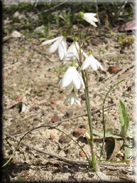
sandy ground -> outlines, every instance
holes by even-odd
[[[65,73],[64,69],[60,69],[61,61],[53,62],[51,60],[58,60],[58,54],[50,55],[48,54],[49,45],[40,47],[41,41],[36,38],[26,38],[25,36],[20,38],[11,38],[5,41],[3,49],[4,64],[3,73],[4,92],[3,97],[3,105],[4,109],[3,118],[3,152],[4,164],[16,149],[17,141],[28,131],[43,124],[46,125],[57,124],[59,120],[69,119],[60,124],[58,128],[69,135],[80,144],[89,157],[90,149],[88,144],[84,135],[85,131],[88,131],[88,121],[86,114],[85,100],[81,96],[81,107],[76,104],[71,106],[70,104],[64,105],[63,101],[68,93],[63,89],[58,86],[58,83]],[[51,129],[47,127],[42,127],[32,131],[25,136],[22,141],[23,142],[16,151],[12,160],[3,170],[3,181],[17,181],[21,180],[42,182],[47,181],[94,181],[96,182],[102,179],[85,165],[81,165],[76,163],[71,164],[71,160],[82,161],[86,161],[86,157],[78,146],[74,141],[64,135],[56,129]],[[109,106],[105,111],[106,129],[111,130],[118,136],[120,133],[120,126],[118,108],[119,104],[119,100],[123,101],[127,109],[128,114],[133,126],[135,125],[134,118],[134,45],[124,49],[122,53],[120,51],[121,48],[115,36],[106,34],[106,36],[97,37],[98,43],[95,44],[96,39],[92,39],[84,44],[84,49],[92,48],[93,54],[100,62],[105,70],[95,72],[90,68],[88,69],[89,79],[89,91],[90,101],[92,112],[102,108],[103,100],[109,88],[120,80],[125,79],[122,83],[117,86],[110,94],[106,102],[105,107]],[[133,174],[129,175],[127,165],[112,165],[102,164],[99,169],[113,181],[134,181]],[[92,115],[93,124],[93,128],[99,132],[103,129],[102,118],[102,111],[100,110]],[[123,140],[116,139],[115,144],[121,144],[111,160],[119,161],[124,159],[124,152],[122,149]],[[96,158],[99,159],[102,138],[94,134]],[[115,66],[121,69],[118,73],[110,73],[109,66]],[[51,154],[70,159],[70,162],[61,161]],[[114,138],[107,137],[111,145],[114,143]],[[80,90],[78,95],[82,96],[84,92]],[[104,159],[107,159],[107,155],[103,154]],[[37,152],[40,150],[48,154]],[[68,67],[66,64],[63,68]],[[134,36],[131,32],[130,36]],[[100,51],[102,48],[103,52]]]

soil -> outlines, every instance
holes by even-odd
[[[86,109],[84,97],[84,91],[80,90],[78,95],[81,96],[81,106],[76,104],[72,105],[68,104],[64,105],[63,101],[68,93],[65,89],[59,87],[58,83],[66,71],[60,69],[61,61],[58,61],[58,54],[50,55],[48,51],[50,45],[41,46],[41,41],[37,38],[28,38],[24,36],[18,38],[11,37],[4,42],[3,51],[3,81],[4,85],[3,92],[3,106],[4,110],[3,115],[3,164],[12,156],[17,145],[17,140],[21,139],[26,132],[41,125],[57,124],[61,120],[68,119],[58,125],[58,128],[69,135],[80,144],[89,157],[90,153],[90,148],[85,137],[85,131],[88,131],[88,119],[86,115],[81,115],[86,113]],[[102,180],[92,169],[88,169],[88,166],[75,163],[71,164],[71,160],[86,161],[86,156],[75,142],[56,129],[45,127],[41,127],[30,132],[23,138],[10,163],[3,168],[3,182],[34,181],[40,182],[53,181],[62,181],[81,182],[83,181],[98,182]],[[121,47],[117,39],[118,32],[114,37],[101,26],[101,37],[98,32],[93,30],[94,38],[84,43],[84,51],[92,49],[93,54],[102,65],[104,69],[103,71],[99,70],[95,72],[90,68],[88,68],[89,80],[89,90],[90,102],[92,111],[100,109],[92,115],[93,128],[99,132],[103,129],[102,118],[102,110],[103,100],[107,92],[114,84],[123,79],[125,80],[115,87],[106,100],[105,107],[109,106],[105,111],[105,115],[106,129],[111,131],[119,136],[121,128],[118,109],[120,100],[125,104],[129,118],[132,123],[133,129],[135,124],[134,117],[134,95],[135,85],[134,76],[135,72],[134,61],[134,43],[129,47],[125,47],[121,53]],[[100,171],[106,175],[112,181],[129,181],[134,182],[134,171],[130,175],[127,166],[117,165],[105,165],[100,166]],[[99,159],[102,142],[102,138],[94,134],[96,158]],[[124,152],[121,145],[119,145],[119,150],[116,151],[111,160],[118,161],[124,160]],[[117,142],[123,144],[123,140],[117,139],[114,144],[115,139],[112,137],[108,139],[111,146],[116,146]],[[120,67],[120,71],[116,73],[110,73],[110,66]],[[66,162],[55,157],[51,154],[70,159],[70,162]],[[90,31],[91,27],[83,28],[83,31]],[[106,154],[102,154],[104,159],[109,159]],[[41,153],[36,150],[41,150],[48,154]],[[134,37],[132,33],[126,35]],[[69,64],[63,66],[68,68]],[[83,131],[78,132],[81,128]],[[53,62],[51,60],[57,60]]]

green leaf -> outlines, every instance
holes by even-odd
[[[18,182],[25,182],[25,180],[19,177],[18,178]]]
[[[122,135],[126,135],[129,125],[129,120],[125,105],[124,104],[122,101],[119,101],[119,113],[120,117],[121,131]]]
[[[43,39],[43,37],[38,39],[41,41],[45,41],[46,40],[45,36]]]
[[[67,20],[61,15],[59,15],[59,18],[63,19],[65,21]]]
[[[124,81],[124,79],[117,82],[117,83],[110,87],[110,88],[106,94],[104,100],[103,101],[102,114],[103,128],[103,133],[104,131],[103,136],[103,141],[100,154],[100,160],[103,153],[103,149],[105,141],[106,127],[105,122],[105,118],[104,111],[106,99],[107,99],[109,94],[113,89],[113,88],[117,86],[122,82]]]
[[[124,115],[124,105],[121,100],[120,102],[119,100],[119,110],[120,120],[121,126],[124,126],[124,122],[125,124],[123,113]]]
[[[116,139],[121,139],[121,136],[119,135],[114,134],[112,131],[113,130],[106,130],[105,133],[106,131],[105,136],[106,137],[112,137]],[[100,132],[94,129],[93,130],[93,134],[100,137],[101,138],[103,138],[103,131],[100,131]]]

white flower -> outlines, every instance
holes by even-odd
[[[76,102],[80,105],[81,105],[80,100],[76,95],[75,92],[73,92],[69,94],[64,101],[64,104],[68,103],[69,101],[72,106],[74,102]]]
[[[79,61],[79,55],[80,47],[78,43],[79,42],[73,42],[68,49],[66,54],[63,60],[64,62],[64,64],[68,61],[72,59],[78,59]],[[84,55],[86,57],[87,56],[85,52],[81,49],[82,57],[82,59]]]
[[[59,85],[62,87],[66,87],[67,90],[72,89],[74,86],[75,90],[81,89],[79,88],[83,88],[84,90],[85,86],[82,78],[78,72],[75,67],[71,66],[73,67],[69,67],[66,72],[63,78],[60,80]]]
[[[42,44],[42,45],[46,45],[50,43],[54,42],[51,46],[49,50],[50,53],[53,53],[58,49],[59,56],[61,60],[63,59],[67,51],[67,44],[66,40],[63,36],[59,36],[59,37],[49,40],[44,41]]]
[[[91,55],[87,57],[86,58],[81,67],[81,70],[85,70],[88,66],[91,66],[94,71],[95,69],[95,71],[99,68],[103,70],[103,66]]]
[[[96,27],[98,26],[94,23],[97,22],[99,21],[97,20],[99,19],[95,18],[96,13],[84,13],[83,17],[82,18],[92,25]]]

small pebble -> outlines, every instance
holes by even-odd
[[[17,96],[15,100],[16,101],[22,101],[23,97],[19,96]]]
[[[51,133],[50,135],[50,139],[52,139],[52,140],[57,138],[57,134],[55,133]]]
[[[87,99],[85,98],[85,94],[82,94],[81,97],[82,101],[83,100]]]
[[[84,150],[80,150],[79,154],[81,157],[85,157],[85,155],[83,151]]]
[[[108,68],[108,72],[111,74],[115,74],[117,73],[122,69],[119,67],[115,66],[111,66]]]
[[[83,124],[84,126],[88,126],[88,121],[84,121]]]
[[[63,143],[61,142],[65,143],[69,143],[71,140],[69,137],[64,134],[62,134],[59,139],[59,142]]]
[[[52,123],[60,121],[60,119],[58,115],[54,115],[51,119],[51,121]]]
[[[87,130],[88,129],[84,129],[78,128],[73,131],[73,135],[77,137],[81,135],[84,135]]]
[[[51,104],[56,104],[58,102],[54,101],[51,101]]]
[[[69,118],[73,116],[73,112],[74,111],[70,110],[66,112],[65,116]]]
[[[91,106],[91,110],[93,111],[99,109],[97,107],[93,106]]]

